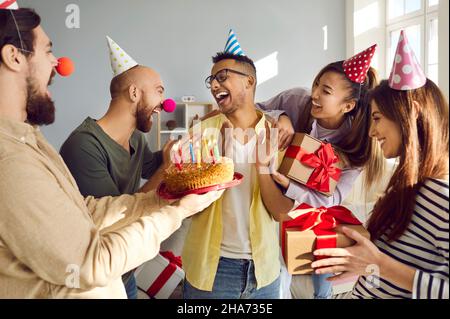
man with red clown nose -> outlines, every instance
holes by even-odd
[[[74,177],[82,194],[86,196],[102,197],[107,196],[118,196],[122,194],[133,194],[137,192],[147,192],[156,188],[162,180],[163,172],[170,164],[170,151],[175,141],[169,141],[161,151],[154,153],[150,151],[147,140],[143,133],[148,133],[151,129],[153,121],[152,117],[162,111],[168,103],[164,101],[164,86],[159,74],[151,68],[141,66],[116,43],[111,38],[107,37],[110,61],[114,76],[110,85],[111,101],[108,110],[104,116],[98,120],[88,117],[68,138],[61,147],[60,153]],[[123,276],[128,298],[137,299],[137,290],[136,281],[132,272]],[[141,178],[148,180],[144,186],[140,187]]]
[[[37,298],[127,298],[126,292],[120,276],[156,256],[160,248],[160,243],[180,227],[182,220],[204,209],[221,196],[220,192],[187,196],[177,202],[170,203],[157,198],[155,192],[117,197],[95,198],[82,196],[70,172],[58,154],[39,131],[39,126],[53,124],[55,107],[47,90],[58,63],[51,50],[52,43],[40,24],[40,16],[30,9],[19,9],[10,1],[0,1],[0,221],[0,299]]]

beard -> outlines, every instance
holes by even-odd
[[[137,127],[136,128],[140,131],[144,133],[149,133],[152,127],[152,122],[151,118],[152,114],[151,113],[149,118],[149,116],[145,109],[139,109],[136,114]]]
[[[55,107],[54,103],[48,95],[40,93],[38,87],[37,82],[31,75],[27,79],[27,97],[26,106],[27,118],[27,122],[32,125],[37,125],[39,126],[52,124],[55,119]],[[53,71],[49,81],[49,86],[51,83],[51,81],[55,74]]]

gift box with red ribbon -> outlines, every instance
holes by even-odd
[[[167,299],[170,297],[185,275],[182,268],[181,257],[175,255],[170,251],[168,252],[161,252],[153,259],[145,263],[135,271],[137,286],[146,292],[151,298],[160,299]]]
[[[336,154],[331,144],[325,143],[304,133],[296,133],[292,142],[286,151],[283,161],[279,169],[279,172],[291,179],[305,185],[310,188],[328,196],[332,195],[340,178],[341,172],[343,165],[339,158]]]
[[[362,225],[360,221],[353,215],[351,211],[342,206],[336,206],[328,208],[323,207],[317,208],[312,207],[306,204],[302,204],[288,214],[293,219],[280,223],[280,232],[282,252],[288,272],[293,275],[302,274],[310,274],[314,272],[310,265],[315,259],[313,253],[314,250],[326,248],[343,248],[352,246],[355,242],[334,228],[339,225],[344,225],[359,232],[363,236],[370,239],[370,234]]]

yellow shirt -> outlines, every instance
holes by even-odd
[[[182,256],[186,278],[190,284],[198,289],[206,291],[212,291],[220,256],[222,233],[222,199],[219,199],[204,211],[192,217],[192,222],[185,243]],[[249,232],[252,251],[252,256],[255,266],[255,274],[258,289],[267,286],[277,279],[280,273],[279,252],[279,242],[277,234],[277,224],[271,215],[265,208],[260,193],[258,181],[256,180],[252,191],[253,195],[250,210],[250,227]],[[202,132],[209,128],[214,128],[218,134],[223,122],[226,118],[223,113],[202,122]],[[263,113],[257,112],[261,117],[255,128],[256,133],[265,128],[266,119]]]
[[[92,197],[82,198],[75,181],[59,155],[46,141],[39,129],[22,122],[0,119],[0,298],[126,298],[126,293],[120,276],[156,256],[161,242],[180,227],[183,216],[182,208],[166,206],[167,202],[160,200],[154,193],[108,197],[97,199]]]

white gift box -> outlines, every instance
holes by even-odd
[[[156,299],[168,299],[179,284],[181,280],[183,280],[185,276],[183,269],[168,260],[159,253],[155,258],[145,263],[135,271],[137,286],[147,292],[148,295]],[[165,283],[163,277],[167,277],[169,274],[170,276]],[[174,273],[170,273],[174,270]]]

